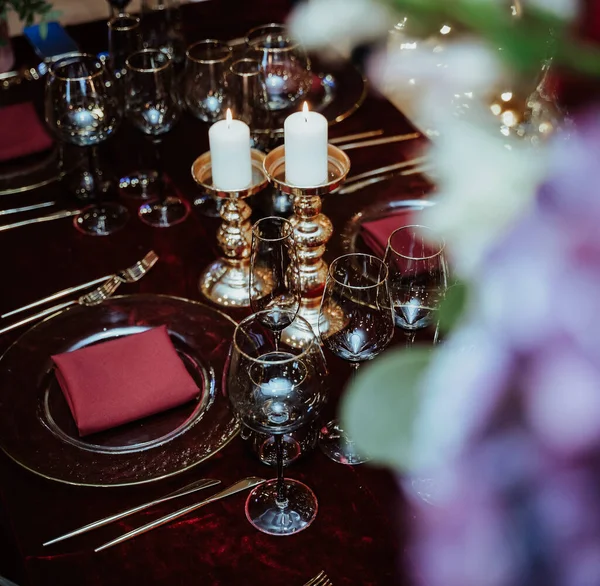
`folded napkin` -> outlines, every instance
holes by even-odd
[[[401,227],[412,223],[411,218],[409,214],[403,214],[401,215],[394,215],[363,223],[361,227],[362,231],[361,236],[367,246],[374,252],[376,256],[383,258],[387,245],[389,237],[395,230]]]
[[[92,434],[170,409],[194,399],[199,393],[198,388],[184,366],[168,336],[167,330],[164,326],[155,329],[70,352],[52,356],[56,369],[56,375],[76,423],[81,436]]]
[[[27,102],[0,108],[0,162],[40,152],[50,148],[53,142],[40,121],[32,103]]]

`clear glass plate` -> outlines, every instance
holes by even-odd
[[[134,295],[113,298],[93,307],[73,306],[37,324],[21,336],[0,359],[0,446],[16,462],[33,472],[47,478],[71,484],[93,486],[121,486],[153,481],[182,472],[207,459],[227,444],[238,433],[238,427],[222,388],[222,376],[236,322],[224,314],[203,304],[180,298],[157,295]],[[56,379],[51,355],[84,347],[100,342],[144,331],[165,324],[175,348],[201,392],[197,401],[111,430],[80,438],[66,401]]]

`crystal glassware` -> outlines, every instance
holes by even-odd
[[[351,364],[354,377],[361,362],[371,360],[385,349],[391,340],[394,329],[394,321],[389,289],[387,280],[388,272],[386,265],[380,259],[367,254],[355,253],[338,257],[330,266],[320,309],[319,332],[323,344],[333,353]],[[359,464],[369,459],[356,450],[353,443],[341,427],[338,421],[334,420],[326,425],[321,432],[320,445],[325,454],[336,462],[350,464]]]
[[[271,114],[268,104],[268,96],[265,78],[260,62],[255,59],[243,58],[233,62],[230,67],[228,86],[230,98],[229,103],[235,117],[246,123],[250,128],[252,147],[264,151],[269,148],[271,140]]]
[[[60,141],[87,149],[89,160],[87,173],[90,199],[99,200],[104,195],[99,187],[102,180],[98,165],[95,147],[111,136],[120,123],[122,115],[113,78],[100,59],[94,56],[81,53],[72,53],[52,63],[47,76],[45,99],[45,117],[47,124]],[[95,235],[108,235],[124,226],[128,218],[127,209],[118,204],[100,201],[86,207],[74,221],[75,227],[86,234]]]
[[[271,23],[251,30],[247,33],[246,41],[247,49],[246,56],[259,61],[264,72],[266,81],[269,109],[274,110],[280,110],[292,107],[309,92],[312,80],[310,66],[310,62],[302,45],[290,37],[286,27],[280,24]]]
[[[139,210],[139,216],[142,221],[154,227],[168,227],[184,221],[189,213],[189,205],[174,193],[166,183],[162,169],[161,144],[165,135],[171,131],[180,118],[181,106],[177,91],[175,74],[171,57],[159,49],[145,49],[132,55],[127,59],[126,92],[126,114],[131,123],[143,133],[155,145],[158,198],[142,205]]]
[[[140,25],[140,20],[138,17],[122,13],[109,20],[107,24],[108,28],[109,63],[112,73],[116,80],[121,79],[126,73],[126,60],[128,56],[138,51],[142,48],[142,41]]]
[[[127,6],[130,4],[131,0],[107,0],[110,6],[111,10],[111,17],[114,17],[124,13]]]
[[[279,346],[282,331],[294,321],[300,305],[300,293],[298,285],[298,264],[292,224],[288,220],[274,216],[259,219],[252,228],[252,237],[250,263],[250,304],[253,311],[259,314],[268,328],[273,332],[275,347]]]
[[[176,63],[180,63],[184,58],[185,41],[183,35],[179,0],[142,0],[141,7],[141,14],[144,48],[152,48],[159,49],[168,54]]]
[[[296,327],[304,329],[303,338],[293,345],[282,342],[279,347],[275,346],[273,333],[264,323],[267,312],[250,315],[238,325],[234,334],[229,364],[226,369],[227,375],[227,392],[234,411],[243,424],[255,432],[273,435],[277,457],[277,479],[262,483],[250,493],[246,503],[246,515],[251,524],[260,531],[273,535],[289,535],[305,529],[315,518],[318,506],[316,498],[312,490],[302,483],[283,477],[283,436],[314,421],[326,399],[324,381],[326,373],[325,361],[317,338],[308,323],[300,317],[296,318]]]
[[[436,311],[445,293],[447,285],[447,273],[444,255],[444,242],[428,227],[416,225],[408,225],[395,230],[389,237],[384,259],[389,271],[389,283],[395,316],[395,324],[406,331],[415,331],[428,326],[434,322]]]
[[[212,39],[205,39],[192,44],[186,51],[186,59],[183,82],[185,101],[188,109],[195,117],[206,122],[212,123],[225,117],[225,112],[228,106],[227,93],[227,74],[231,63],[232,49],[225,43]]]

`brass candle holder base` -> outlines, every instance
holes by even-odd
[[[327,265],[322,259],[327,243],[333,232],[331,221],[321,212],[323,196],[337,189],[344,181],[350,169],[350,160],[344,151],[332,145],[328,145],[328,178],[326,183],[317,186],[300,187],[289,184],[285,179],[285,147],[281,146],[273,150],[265,157],[264,168],[267,175],[277,189],[292,196],[294,215],[289,219],[293,226],[299,265],[299,288],[301,292],[301,300],[299,314],[308,321],[314,331],[318,334],[319,310],[327,275]],[[295,332],[293,324],[283,332],[287,340],[292,341],[301,332]],[[322,319],[334,319],[333,314]]]
[[[198,288],[206,298],[223,307],[246,307],[250,305],[249,292],[250,273],[251,227],[249,219],[251,215],[251,207],[243,200],[263,189],[269,183],[263,167],[265,155],[259,151],[251,149],[252,173],[252,184],[244,189],[238,190],[220,190],[213,185],[210,152],[206,152],[195,160],[191,170],[194,180],[207,192],[211,195],[225,200],[220,212],[223,222],[219,229],[217,237],[223,256],[208,266],[201,275]]]

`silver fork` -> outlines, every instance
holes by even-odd
[[[333,584],[326,575],[324,571],[322,571],[303,585],[305,586],[333,586]]]
[[[70,301],[54,306],[0,329],[0,335],[27,324],[57,312],[68,307],[76,304],[88,306],[92,306],[100,304],[115,292],[122,282],[116,275],[97,288],[75,300]]]
[[[144,258],[130,267],[119,272],[113,275],[108,275],[80,285],[68,288],[22,307],[0,315],[0,320],[34,308],[47,303],[89,288],[93,286],[97,286],[114,277],[119,278],[122,283],[132,283],[142,278],[154,265],[158,260],[158,256],[152,249]]]

